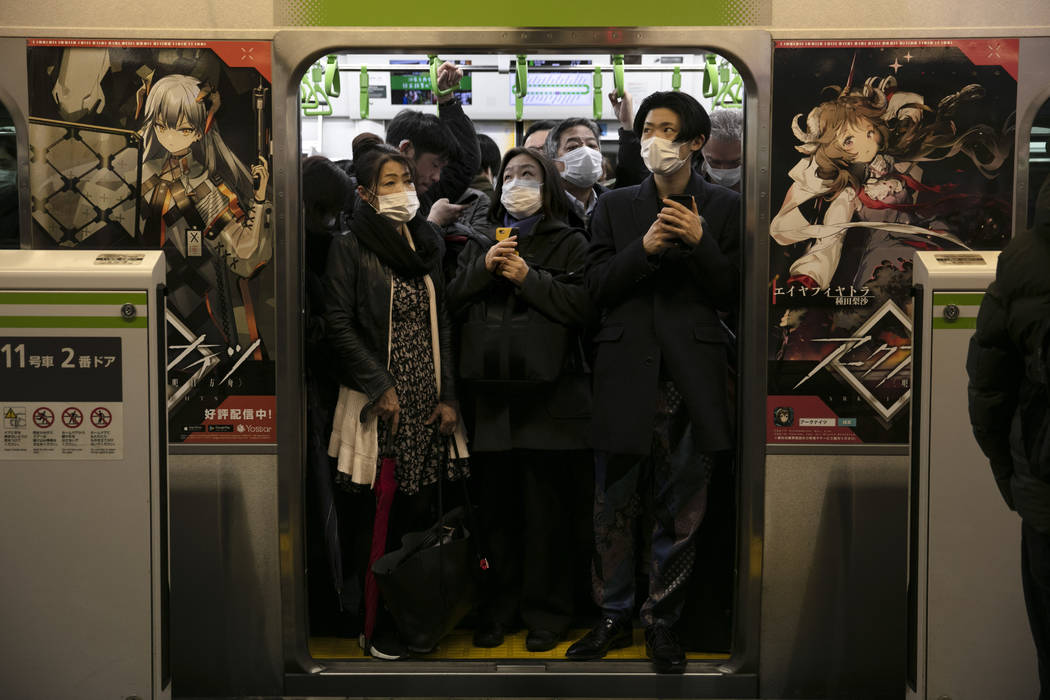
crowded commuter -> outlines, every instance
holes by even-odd
[[[578,335],[591,316],[588,294],[581,281],[588,243],[582,231],[566,224],[566,198],[557,169],[540,151],[521,147],[504,154],[489,218],[503,240],[469,243],[460,258],[458,274],[449,286],[449,304],[460,324],[462,379],[473,395],[471,445],[474,478],[479,480],[482,527],[492,568],[486,582],[474,644],[481,647],[499,647],[519,616],[528,630],[525,647],[532,652],[549,651],[565,636],[574,612],[573,565],[587,554],[574,551],[574,515],[579,515],[573,486],[590,484],[591,465],[586,458],[590,412],[590,382]]]
[[[980,306],[975,333],[971,338],[967,363],[970,420],[977,443],[988,458],[996,485],[1006,505],[1021,517],[1021,582],[1037,658],[1042,700],[1050,697],[1050,361],[1050,279],[1046,272],[1050,262],[1050,178],[1038,193],[1033,227],[1012,240],[999,257],[995,280],[988,288]]]
[[[543,149],[549,131],[557,124],[557,120],[538,120],[529,125],[528,129],[524,132],[522,146],[526,148]]]
[[[492,138],[485,134],[479,133],[477,136],[481,158],[481,166],[479,172],[471,184],[472,187],[481,191],[487,195],[491,201],[493,195],[495,179],[499,170],[502,157],[498,146]]]
[[[438,91],[448,89],[459,83],[463,76],[462,68],[446,61],[437,70],[437,84],[435,93],[438,104],[438,116],[411,109],[402,110],[387,125],[386,142],[414,161],[415,185],[420,211],[428,221],[442,227],[455,222],[462,214],[464,206],[451,203],[459,200],[478,172],[480,165],[480,152],[473,124],[463,111],[462,105],[453,92],[443,95]]]
[[[313,564],[308,581],[311,598],[316,604],[311,608],[313,629],[342,633],[353,631],[361,581],[353,568],[356,534],[360,529],[362,508],[353,495],[334,488],[334,476],[327,450],[333,415],[342,381],[339,374],[341,366],[325,336],[325,306],[324,279],[329,249],[334,236],[342,230],[340,218],[352,180],[339,165],[322,156],[312,156],[302,160],[302,182],[305,243],[305,358],[307,444],[306,495],[310,517],[307,521],[307,557]],[[340,538],[325,537],[326,530],[333,523]],[[341,562],[343,566],[333,566],[332,562]]]
[[[465,473],[465,464],[452,464],[444,436],[454,433],[458,418],[451,330],[446,311],[441,265],[442,246],[439,231],[419,213],[413,160],[390,146],[379,144],[367,147],[354,159],[360,200],[350,224],[350,231],[335,237],[329,255],[324,283],[326,335],[335,352],[340,388],[328,454],[338,458],[336,481],[347,488],[369,486],[376,480],[380,451],[396,458],[397,492],[390,515],[388,542],[397,544],[404,533],[429,527],[438,519],[436,490],[443,473],[454,479]],[[404,654],[390,624],[381,617],[373,637],[361,640],[363,648],[376,658],[395,659]]]
[[[568,204],[568,224],[587,231],[590,218],[599,196],[608,190],[597,183],[603,176],[603,157],[600,150],[600,130],[597,123],[590,119],[582,118],[569,118],[557,123],[548,133],[544,146],[546,154],[555,164],[562,178]]]
[[[743,123],[743,114],[741,109],[713,109],[710,115],[711,123],[710,137],[702,149],[704,160],[700,171],[708,181],[740,192],[742,165]]]
[[[707,182],[689,166],[708,138],[711,123],[704,108],[687,93],[655,92],[643,101],[632,125],[644,164],[652,174],[635,186],[613,190],[599,199],[591,221],[591,240],[584,278],[603,319],[595,338],[593,444],[595,451],[595,545],[594,596],[603,613],[597,625],[569,648],[565,656],[577,660],[602,658],[610,649],[631,645],[635,594],[635,544],[633,535],[643,484],[651,484],[652,498],[645,506],[653,524],[649,538],[649,590],[641,609],[648,654],[658,672],[682,672],[686,666],[684,651],[671,629],[680,615],[695,554],[693,539],[703,517],[711,472],[734,443],[727,393],[728,339],[717,313],[735,308],[739,292],[740,195]]]

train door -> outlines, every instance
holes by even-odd
[[[500,689],[557,688],[556,693],[617,696],[644,693],[715,697],[755,695],[762,530],[762,454],[755,431],[760,430],[764,342],[760,314],[765,268],[765,236],[755,235],[768,216],[768,198],[763,183],[768,107],[769,38],[763,31],[706,32],[701,41],[689,30],[602,31],[584,29],[531,31],[434,30],[279,33],[275,39],[275,143],[286,144],[277,173],[279,230],[285,231],[278,292],[286,310],[280,321],[289,340],[278,390],[300,418],[281,427],[280,446],[282,559],[282,593],[285,609],[286,693],[390,693],[462,693],[468,685],[480,694],[500,694]],[[602,132],[601,151],[615,155],[617,118],[604,92],[634,91],[636,105],[647,93],[669,89],[690,91],[710,107],[717,103],[744,111],[741,258],[742,295],[739,314],[736,398],[737,429],[735,472],[723,494],[736,505],[730,558],[735,561],[732,608],[706,639],[698,641],[684,681],[652,673],[642,646],[600,662],[572,662],[563,658],[563,647],[536,656],[508,643],[491,655],[470,645],[470,631],[452,633],[436,654],[387,666],[363,658],[348,630],[323,630],[317,605],[346,603],[309,594],[329,576],[323,557],[310,558],[307,543],[325,536],[309,522],[319,514],[306,475],[310,458],[304,408],[313,398],[304,388],[305,359],[296,339],[302,338],[304,248],[299,158],[322,153],[334,161],[349,157],[354,137],[369,131],[383,136],[387,122],[407,104],[428,112],[431,54],[462,64],[467,74],[456,95],[479,133],[489,134],[503,151],[520,142],[531,121],[579,116],[595,118]],[[529,95],[515,97],[514,84],[525,72]],[[574,624],[580,634],[597,616],[593,609]]]

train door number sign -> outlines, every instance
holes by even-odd
[[[122,342],[120,337],[70,337],[0,336],[0,460],[95,460],[122,459],[124,451],[123,420],[123,371]]]

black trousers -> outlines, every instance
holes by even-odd
[[[586,550],[581,551],[580,526],[589,519],[590,496],[585,491],[593,476],[590,451],[513,450],[505,452],[472,452],[473,473],[478,484],[482,536],[491,567],[486,578],[481,609],[481,619],[513,628],[517,614],[529,630],[546,630],[562,636],[568,630],[574,611],[574,588],[586,575],[590,558]]]
[[[1022,538],[1021,567],[1023,589],[1030,626],[1036,648],[1041,689],[1039,700],[1050,700],[1050,534],[1043,534],[1023,522],[1022,527]]]

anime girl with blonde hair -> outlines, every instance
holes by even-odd
[[[845,87],[829,86],[835,97],[814,107],[800,126],[801,113],[792,120],[792,131],[801,144],[795,148],[805,156],[788,172],[793,182],[778,213],[771,222],[770,234],[777,243],[785,246],[812,239],[808,251],[792,263],[787,284],[799,284],[811,288],[828,288],[838,266],[845,237],[850,229],[863,229],[868,237],[866,249],[852,281],[858,288],[870,279],[877,267],[887,260],[909,259],[915,249],[963,249],[967,247],[937,219],[938,209],[972,196],[950,192],[952,185],[932,186],[923,184],[921,162],[938,161],[960,154],[965,155],[987,179],[993,177],[1010,153],[1010,129],[1001,134],[982,124],[958,134],[951,117],[960,102],[982,98],[985,90],[975,83],[941,100],[935,110],[925,105],[921,95],[896,90],[896,78],[869,78],[860,89],[851,88],[852,74]],[[799,207],[815,198],[824,211],[818,222],[808,221]],[[919,205],[916,200],[920,191],[942,195],[933,202]]]

